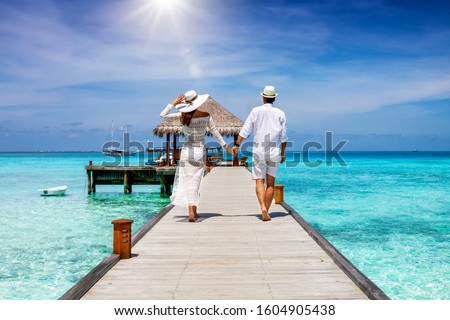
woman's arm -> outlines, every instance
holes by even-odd
[[[225,150],[231,154],[233,154],[232,153],[231,149],[229,149],[226,143],[216,127],[212,117],[209,118],[208,127],[210,131],[210,132],[216,140]]]
[[[169,116],[169,113],[174,106],[173,104],[168,104],[165,109],[161,112],[160,117],[163,118],[167,118],[175,115],[177,114],[170,114]]]
[[[167,105],[165,109],[161,112],[160,117],[165,118],[179,117],[180,116],[179,112],[178,112],[174,114],[169,114],[172,108],[182,103],[182,101],[184,98],[184,94],[180,94],[173,102]]]

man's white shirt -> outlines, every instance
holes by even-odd
[[[280,145],[288,140],[286,133],[287,128],[286,125],[286,117],[283,111],[275,107],[271,103],[267,103],[261,106],[253,108],[246,120],[239,134],[242,138],[247,138],[253,130],[254,135],[253,144],[253,152],[267,157],[268,155],[272,161],[279,160],[280,150]]]

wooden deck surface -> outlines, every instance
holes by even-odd
[[[201,191],[200,219],[195,223],[187,223],[185,208],[175,207],[132,248],[133,257],[119,262],[84,295],[83,299],[205,299],[238,299],[284,299],[367,299],[366,295],[355,285],[320,247],[280,205],[271,205],[271,222],[262,222],[260,216],[251,173],[241,167],[216,167],[203,180]]]

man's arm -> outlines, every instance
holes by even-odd
[[[253,129],[253,109],[252,111],[247,118],[242,129],[241,130],[233,148],[232,147],[233,156],[236,158],[241,144],[244,139],[247,138]]]
[[[283,118],[281,123],[282,127],[281,136],[280,138],[281,142],[281,155],[280,153],[281,159],[280,163],[284,163],[286,159],[286,150],[287,142],[288,138],[286,134],[287,129],[286,122],[286,118],[284,112],[283,114]]]

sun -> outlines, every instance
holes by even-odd
[[[153,0],[149,2],[153,2],[155,6],[159,7],[162,10],[171,10],[175,8],[173,7],[179,6],[183,4],[183,1],[181,0]]]
[[[173,33],[179,33],[182,28],[181,21],[192,13],[192,8],[188,5],[186,0],[135,0],[131,3],[135,4],[129,19],[136,19],[147,25],[148,30],[150,37],[158,33],[158,31],[166,31],[170,29]]]

